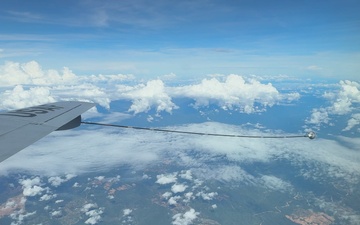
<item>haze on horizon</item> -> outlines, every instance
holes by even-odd
[[[0,63],[13,62],[26,63],[34,60],[47,69],[59,70],[66,66],[79,75],[104,74],[132,74],[140,78],[148,79],[175,73],[178,79],[199,78],[209,74],[274,75],[285,75],[303,78],[334,78],[359,80],[358,72],[360,68],[360,27],[359,2],[350,0],[342,1],[311,1],[291,2],[283,0],[269,1],[209,1],[205,0],[191,1],[168,1],[160,0],[148,2],[143,0],[127,1],[103,1],[87,0],[73,1],[67,0],[46,2],[37,0],[33,1],[4,0],[1,7],[0,21],[2,25],[0,32]]]

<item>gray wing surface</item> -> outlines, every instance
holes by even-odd
[[[7,112],[0,112],[0,162],[1,162],[55,130],[61,130],[70,129],[79,126],[81,123],[81,114],[94,106],[96,104],[84,102],[70,101],[72,102],[58,102],[36,106]]]

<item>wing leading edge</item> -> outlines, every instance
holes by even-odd
[[[55,130],[61,130],[70,129],[79,126],[81,123],[81,114],[94,106],[96,104],[85,102],[69,101],[71,102],[58,102],[47,104],[0,113],[0,162],[1,162]]]

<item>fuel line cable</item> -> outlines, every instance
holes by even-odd
[[[312,131],[309,132],[303,135],[282,135],[284,136],[278,135],[249,135],[227,134],[209,133],[201,132],[183,131],[177,130],[165,129],[155,128],[145,127],[131,126],[112,124],[93,122],[82,121],[81,124],[93,125],[122,128],[129,129],[144,130],[148,131],[163,132],[171,133],[186,134],[192,135],[213,136],[222,137],[243,138],[299,138],[306,137],[310,139],[315,139],[316,135],[316,133]]]

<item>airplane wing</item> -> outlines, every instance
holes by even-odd
[[[58,102],[5,112],[0,112],[0,162],[1,162],[50,133],[56,130],[64,130],[73,128],[79,126],[81,123],[81,114],[94,106],[96,104],[84,102],[71,101],[69,102]]]

